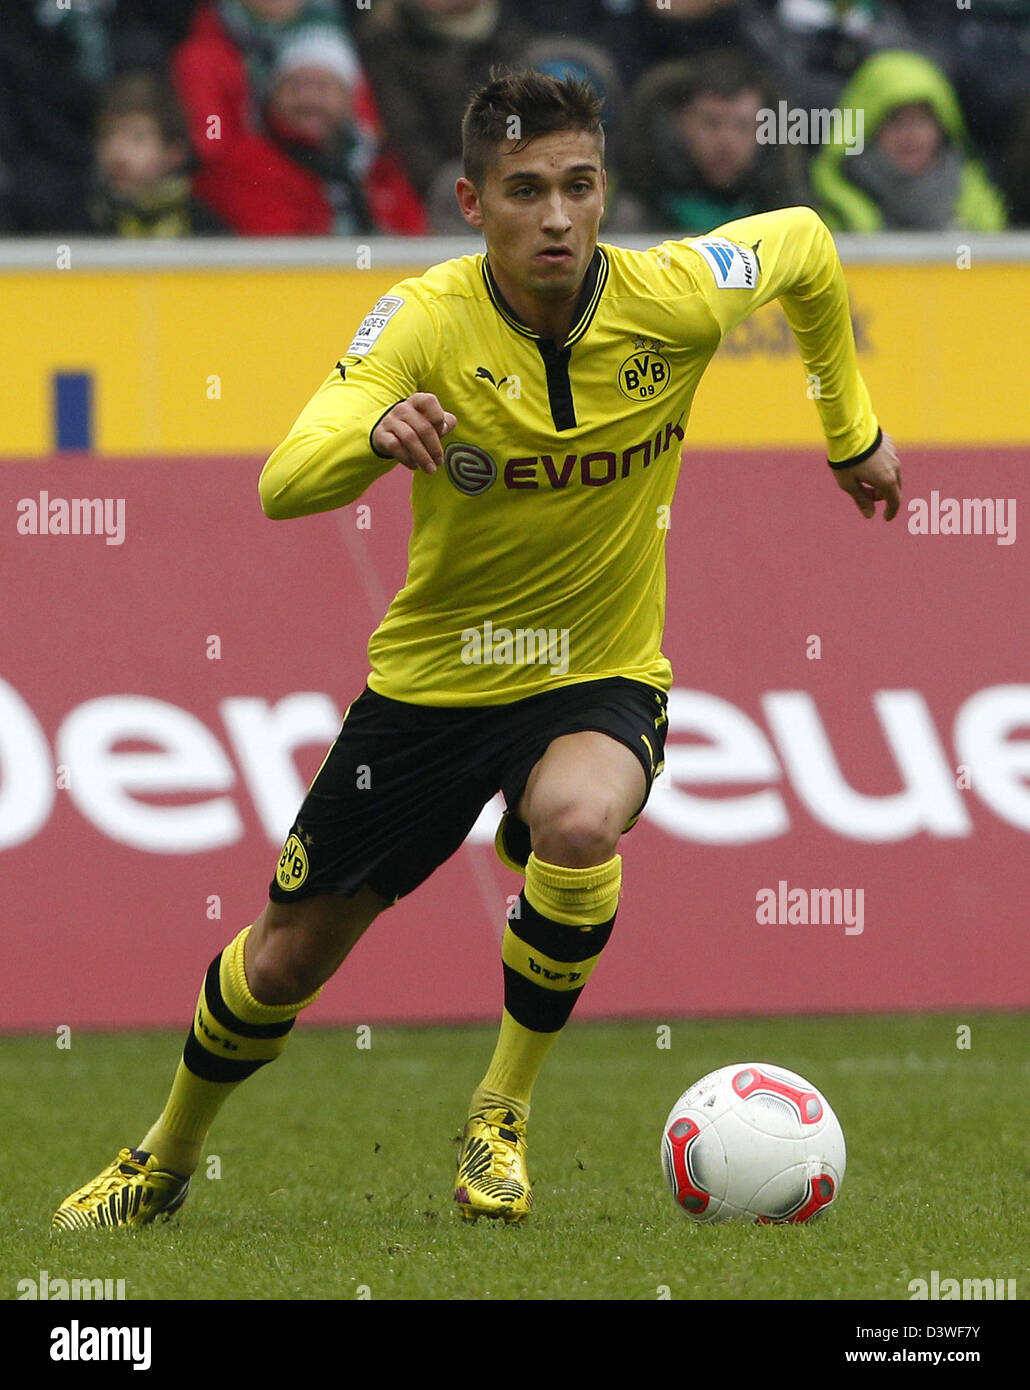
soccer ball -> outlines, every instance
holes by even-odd
[[[776,1065],[749,1062],[724,1067],[702,1078],[682,1094],[670,1111],[662,1136],[661,1160],[667,1182],[679,1207],[690,1220],[701,1223],[743,1221],[766,1223],[801,1223],[820,1215],[836,1200],[845,1173],[845,1138],[836,1116],[822,1094],[801,1076]]]

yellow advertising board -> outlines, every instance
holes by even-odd
[[[71,375],[88,393],[88,447],[109,455],[267,454],[346,347],[363,314],[393,283],[426,267],[424,261],[378,269],[309,266],[116,268],[6,270],[0,277],[7,345],[0,383],[0,456],[48,455],[59,443],[56,377]],[[883,424],[901,443],[1026,443],[1030,438],[1027,382],[1030,378],[1030,262],[847,264],[860,364]],[[783,316],[774,304],[759,312],[725,341],[698,390],[687,446],[821,446],[818,423],[801,361]]]

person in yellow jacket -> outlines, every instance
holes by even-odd
[[[853,232],[874,232],[882,230],[950,230],[989,232],[1003,229],[1008,221],[1003,198],[972,151],[966,127],[954,90],[942,71],[920,53],[899,50],[880,52],[862,63],[840,95],[840,108],[862,114],[862,141],[848,147],[841,135],[822,149],[811,165],[811,181],[820,213],[832,229]]]

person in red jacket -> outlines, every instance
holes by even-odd
[[[186,117],[198,166],[193,191],[234,231],[247,235],[326,235],[334,230],[335,214],[323,178],[307,164],[297,161],[269,132],[260,113],[282,46],[313,21],[332,27],[339,45],[350,45],[325,0],[214,0],[197,10],[189,35],[172,56],[172,77]],[[393,156],[380,149],[364,175],[363,187],[372,229],[383,232],[418,235],[426,231],[426,219],[420,200]],[[371,87],[355,61],[354,119],[377,137],[380,124]]]

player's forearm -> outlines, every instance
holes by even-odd
[[[325,427],[309,425],[295,429],[268,459],[259,478],[259,495],[265,515],[273,519],[288,519],[317,513],[348,505],[360,497],[369,485],[394,465],[393,459],[377,459],[370,451],[367,438],[357,430],[330,431]]]
[[[797,282],[780,294],[780,302],[797,341],[806,370],[808,393],[817,407],[828,446],[828,457],[834,462],[854,458],[868,449],[877,436],[878,426],[867,388],[859,372],[846,283],[833,238],[823,222],[813,216],[805,228],[810,241]]]

